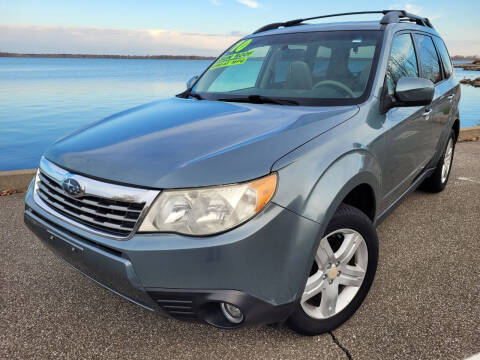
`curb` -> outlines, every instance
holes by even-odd
[[[7,190],[14,190],[21,191],[26,190],[30,182],[34,176],[37,170],[35,169],[26,169],[24,170],[0,171],[0,191]]]
[[[458,141],[462,142],[463,141],[471,141],[480,140],[480,126],[472,126],[474,127],[469,127],[460,129],[460,133],[458,139]]]
[[[5,190],[22,191],[26,190],[30,182],[36,173],[36,169],[26,169],[24,170],[0,171],[0,192]],[[473,126],[475,127],[461,128],[458,140],[459,142],[472,141],[480,140],[480,126]]]

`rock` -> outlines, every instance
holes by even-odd
[[[0,197],[14,194],[18,193],[22,193],[26,191],[20,191],[12,189],[8,189],[6,190],[0,191]]]
[[[465,138],[461,140],[461,142],[465,142],[478,141],[480,140],[480,137],[473,137],[469,138]]]
[[[475,79],[464,79],[460,80],[460,83],[474,86],[475,87],[480,87],[480,77],[479,77]]]
[[[476,71],[480,71],[480,60],[476,60],[471,63],[461,64],[454,64],[453,66],[457,68],[462,68],[465,70]]]

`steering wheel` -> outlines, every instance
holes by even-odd
[[[349,87],[342,83],[338,81],[332,80],[322,80],[314,85],[312,89],[318,89],[316,88],[327,86],[334,87],[341,90],[344,93],[348,95],[353,98],[357,97],[356,96],[352,90]]]

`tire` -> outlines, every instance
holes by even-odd
[[[348,320],[360,306],[368,293],[375,276],[378,260],[378,240],[376,231],[370,219],[361,211],[354,207],[342,203],[332,218],[317,248],[311,271],[306,283],[303,294],[294,311],[285,324],[299,334],[313,336],[333,330]],[[331,306],[335,292],[337,292],[337,298],[334,311]],[[328,268],[328,264],[333,259],[334,263]],[[311,295],[318,291],[317,295]],[[330,298],[328,294],[333,294]]]
[[[450,133],[450,136],[444,149],[442,155],[437,163],[435,171],[429,178],[425,179],[421,186],[422,190],[433,193],[437,193],[443,191],[447,185],[450,174],[453,161],[454,154],[456,141],[456,137],[453,129]],[[451,151],[449,154],[450,144],[451,146]]]

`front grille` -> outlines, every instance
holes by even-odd
[[[126,237],[133,231],[145,206],[145,202],[139,203],[122,201],[110,199],[89,195],[74,198],[66,194],[58,183],[40,171],[37,186],[37,194],[50,208],[68,218],[95,230],[116,236]]]

